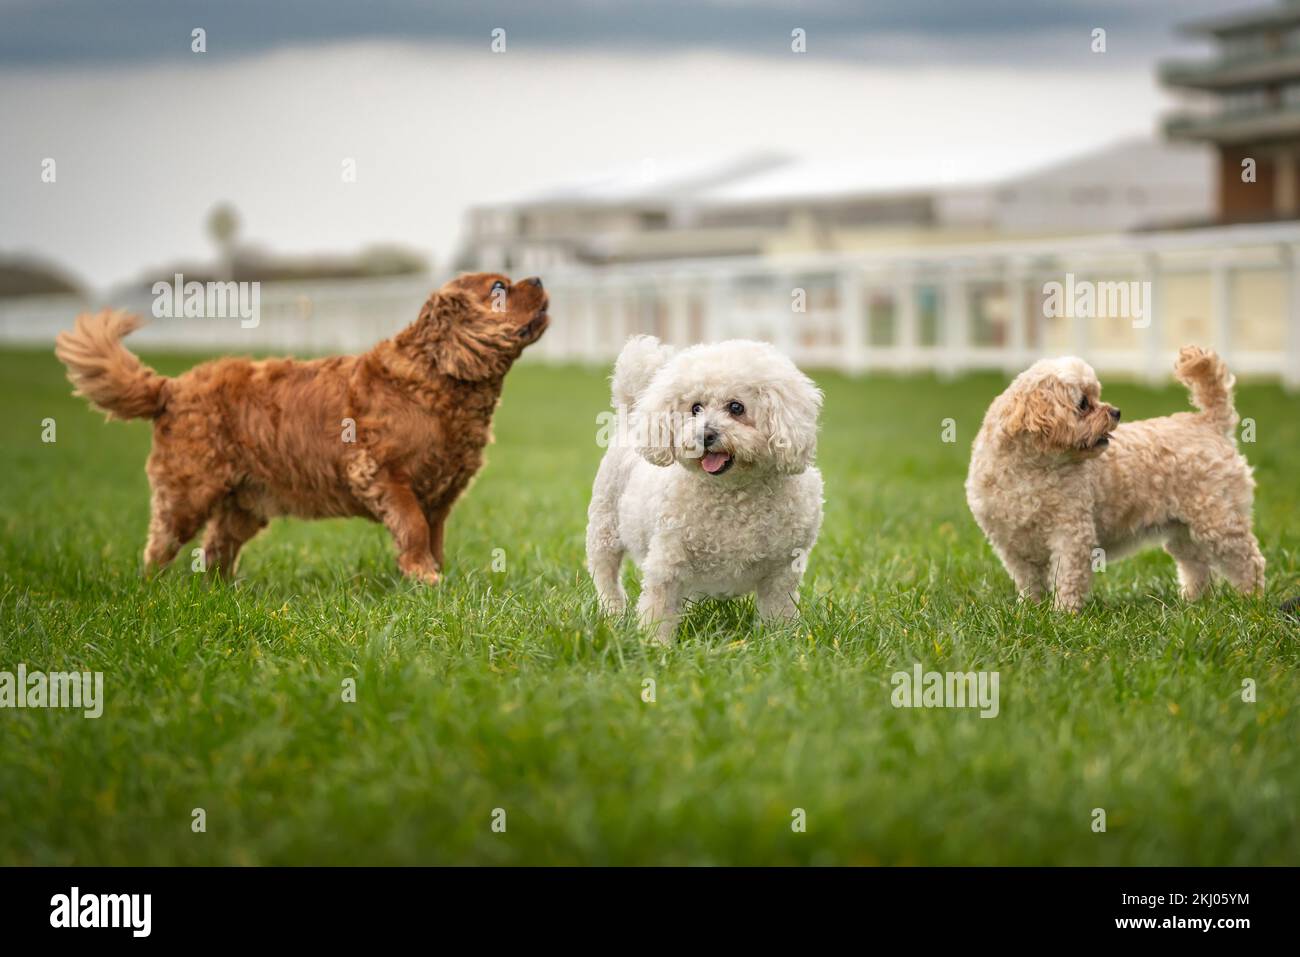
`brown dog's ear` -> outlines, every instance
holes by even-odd
[[[1001,430],[1006,437],[1013,437],[1030,431],[1028,423],[1030,418],[1028,392],[1023,390],[1011,393],[1004,397],[1002,413],[999,418],[1001,422]]]
[[[505,327],[488,317],[484,308],[459,291],[440,292],[433,294],[426,302],[416,322],[397,337],[398,346],[412,350],[437,371],[454,378],[475,381],[506,374],[514,358],[511,340]]]
[[[1061,400],[1057,394],[1058,389],[1044,383],[1036,386],[1019,390],[1009,396],[1002,418],[1004,434],[1010,438],[1027,433],[1036,439],[1038,445],[1049,449],[1069,442],[1069,438],[1063,429]]]

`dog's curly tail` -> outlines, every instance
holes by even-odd
[[[74,394],[84,396],[94,405],[107,413],[110,419],[153,418],[161,412],[165,402],[164,392],[167,379],[146,366],[119,341],[142,324],[139,317],[120,311],[104,310],[93,314],[83,313],[77,317],[74,330],[60,333],[56,338],[55,355],[68,368],[68,379],[76,386]]]
[[[611,382],[613,407],[631,409],[657,371],[668,362],[674,351],[672,347],[661,343],[655,336],[639,335],[629,339],[617,358]]]
[[[1223,360],[1213,351],[1193,345],[1182,347],[1175,365],[1174,372],[1175,378],[1190,390],[1192,402],[1211,424],[1226,434],[1232,434],[1239,420],[1233,401],[1233,389],[1236,379],[1228,370]]]

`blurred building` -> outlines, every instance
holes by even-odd
[[[472,207],[466,216],[465,233],[456,261],[457,268],[538,271],[574,263],[611,263],[672,258],[750,255],[760,252],[766,228],[758,223],[702,224],[699,215],[702,202],[713,190],[788,163],[788,158],[771,154],[758,154],[711,162],[678,162],[666,164],[649,160],[631,169],[620,170],[563,185],[503,203]]]
[[[0,299],[36,296],[78,295],[82,292],[81,283],[60,266],[29,256],[11,256],[0,253]]]
[[[467,215],[465,236],[456,261],[458,268],[530,272],[580,265],[602,265],[662,260],[868,250],[874,248],[1113,232],[1206,219],[1213,214],[1213,156],[1203,147],[1138,139],[1112,144],[1058,164],[994,183],[882,184],[855,168],[833,167],[770,154],[743,156],[717,162],[663,166],[653,163],[492,205],[475,206]]]
[[[1217,52],[1208,60],[1165,63],[1161,68],[1161,79],[1169,86],[1185,92],[1190,108],[1167,119],[1165,130],[1171,139],[1213,144],[1218,156],[1217,194],[1219,218],[1229,222],[1300,218],[1300,2],[1288,0],[1276,5],[1185,26],[1184,33],[1213,43]]]

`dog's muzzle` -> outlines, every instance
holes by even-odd
[[[705,428],[701,434],[701,440],[703,452],[699,460],[701,469],[711,475],[721,475],[730,469],[734,463],[732,455],[723,448],[717,447],[721,436],[715,429]]]

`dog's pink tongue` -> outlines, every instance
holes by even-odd
[[[729,455],[725,453],[715,452],[710,452],[701,457],[701,466],[708,473],[713,474],[721,470],[729,459]]]

